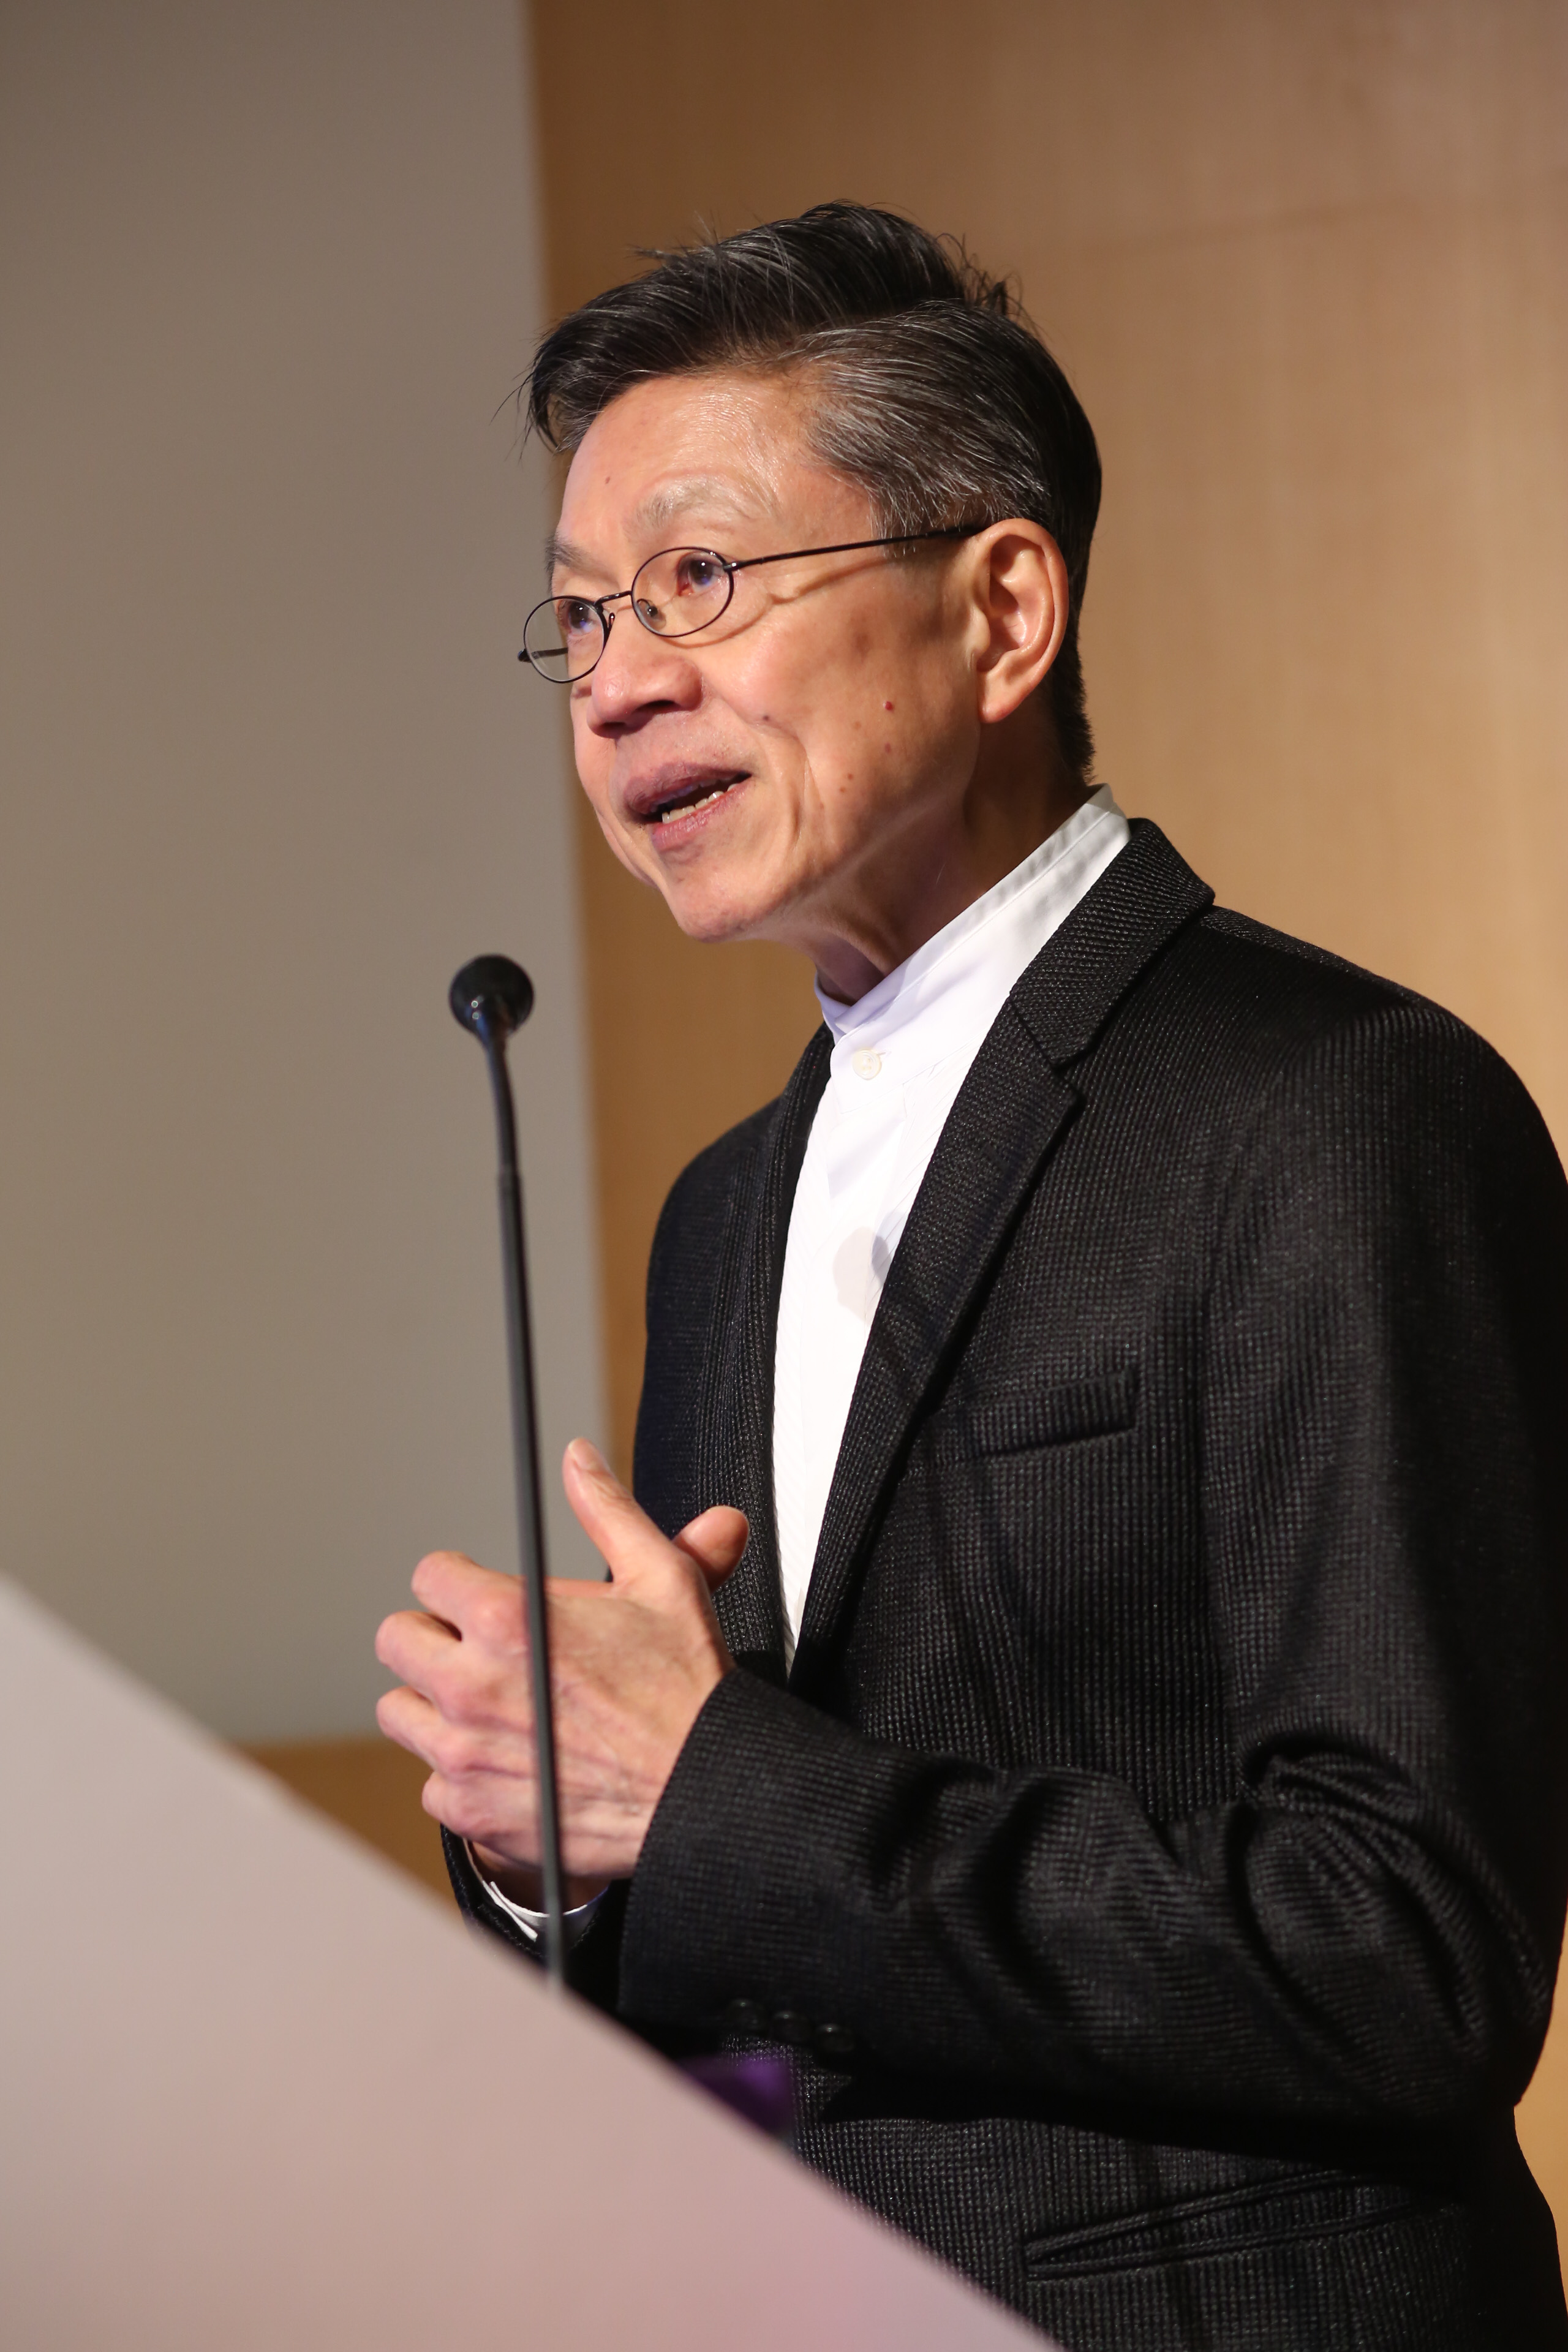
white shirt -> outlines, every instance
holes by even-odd
[[[773,1481],[786,1644],[793,1657],[839,1447],[872,1318],[914,1200],[963,1080],[1015,983],[1123,846],[1130,826],[1103,787],[1044,844],[851,1006],[816,992],[834,1040],[828,1077],[805,1154],[791,1215],[779,1307],[774,1370]]]
[[[816,992],[834,1040],[828,1081],[813,1124],[795,1192],[786,1245],[775,1349],[773,1476],[787,1654],[793,1657],[837,1458],[871,1320],[916,1194],[964,1076],[1017,979],[1129,840],[1129,824],[1104,786],[1044,844],[850,1007]],[[535,1941],[542,1916],[512,1903],[480,1873],[488,1895]],[[566,1916],[571,1941],[585,1929],[598,1899]]]

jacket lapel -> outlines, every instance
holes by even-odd
[[[1213,896],[1152,824],[1136,821],[1128,845],[1022,976],[970,1068],[920,1188],[871,1327],[828,1498],[790,1685],[807,1692],[834,1640],[842,1610],[891,1486],[910,1429],[948,1358],[966,1314],[1080,1097],[1061,1069],[1088,1047],[1145,968],[1178,931],[1213,903]]]
[[[772,1459],[775,1336],[784,1251],[796,1183],[815,1115],[827,1079],[832,1037],[825,1026],[815,1032],[778,1105],[759,1152],[731,1307],[717,1337],[717,1361],[709,1391],[713,1402],[710,1431],[702,1447],[705,1490],[745,1512],[752,1529],[742,1559],[715,1597],[721,1628],[736,1660],[777,1683],[785,1679],[784,1645]]]

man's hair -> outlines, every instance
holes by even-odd
[[[1069,772],[1086,781],[1093,757],[1077,636],[1100,488],[1100,458],[1090,425],[1063,373],[1005,283],[985,275],[959,247],[889,212],[839,201],[724,238],[656,255],[650,272],[600,294],[557,324],[542,341],[525,387],[528,422],[552,449],[574,451],[597,415],[621,394],[644,381],[735,368],[770,375],[806,371],[815,394],[805,437],[817,458],[868,492],[880,531],[889,535],[1018,515],[1043,524],[1060,546],[1071,587],[1068,634],[1047,682],[1058,741]]]

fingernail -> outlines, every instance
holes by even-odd
[[[567,1449],[568,1454],[580,1468],[591,1472],[605,1472],[607,1465],[598,1449],[588,1439],[580,1437],[572,1441]]]

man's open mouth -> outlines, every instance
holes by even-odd
[[[636,811],[638,821],[646,824],[665,824],[714,803],[745,778],[747,772],[740,771],[725,775],[699,777],[650,798],[647,803]]]

